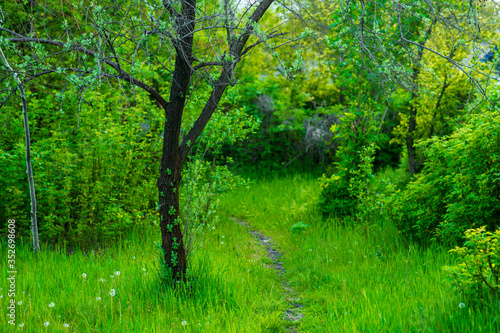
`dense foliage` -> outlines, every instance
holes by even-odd
[[[499,269],[500,261],[500,250],[499,246],[500,228],[493,232],[486,231],[484,226],[480,228],[467,230],[464,237],[466,241],[463,247],[457,247],[449,251],[458,254],[458,260],[457,265],[444,267],[445,270],[449,272],[449,276],[454,284],[457,290],[465,295],[473,304],[482,306],[491,304],[498,300],[500,283],[500,273]]]
[[[93,106],[83,105],[80,111],[76,105],[62,109],[57,109],[58,104],[53,102],[53,96],[31,96],[29,106],[31,110],[33,135],[34,141],[32,146],[37,190],[41,239],[50,242],[63,241],[92,243],[116,237],[134,225],[149,224],[155,211],[154,186],[158,161],[154,154],[160,144],[159,115],[151,110],[151,101],[140,93],[132,104],[120,91],[109,90],[103,93],[96,92],[87,96],[87,100]],[[14,215],[17,219],[21,235],[26,235],[30,231],[29,198],[25,166],[19,113],[12,110],[12,114],[2,114],[9,117],[9,128],[2,138],[13,140],[10,147],[4,144],[0,151],[0,165],[3,175],[0,179],[0,186],[6,190],[0,192],[0,219],[6,220]]]
[[[403,230],[413,234],[421,240],[426,240],[437,237],[445,242],[452,243],[459,242],[465,230],[486,225],[491,231],[500,224],[500,155],[500,116],[495,112],[471,116],[468,123],[449,136],[437,137],[420,143],[420,147],[425,147],[426,163],[422,172],[403,190],[394,192],[388,200],[387,217]]]
[[[498,8],[492,3],[479,4],[456,1],[374,1],[370,2],[345,0],[338,3],[310,1],[300,5],[300,16],[292,8],[273,8],[252,30],[246,56],[237,60],[226,53],[226,23],[219,20],[230,12],[244,16],[238,6],[223,9],[217,1],[202,2],[204,19],[196,22],[202,35],[194,44],[184,92],[176,96],[182,109],[178,136],[181,146],[223,79],[213,67],[239,64],[240,72],[232,72],[200,136],[183,143],[189,148],[177,177],[181,188],[171,182],[163,185],[182,202],[179,211],[170,206],[164,215],[176,216],[173,226],[181,225],[187,254],[217,224],[220,195],[252,183],[235,174],[265,175],[296,170],[320,176],[317,195],[306,198],[302,195],[289,207],[293,222],[285,228],[298,240],[320,223],[325,229],[348,224],[363,231],[367,240],[371,231],[391,229],[412,246],[456,248],[450,252],[457,263],[446,268],[459,292],[475,304],[488,304],[499,299],[498,243],[500,220],[500,158],[499,65],[498,48],[492,44],[499,36]],[[76,13],[68,22],[57,15],[70,15],[69,11],[32,13],[24,0],[0,6],[0,14],[9,13],[1,27],[0,46],[26,84],[32,140],[32,156],[37,193],[40,236],[45,245],[70,244],[93,246],[127,235],[136,227],[158,226],[165,217],[157,218],[165,192],[157,188],[164,139],[166,118],[163,112],[172,102],[161,105],[150,90],[165,95],[174,85],[176,37],[163,44],[163,38],[175,30],[163,7],[149,4],[131,9],[128,21],[124,23],[110,5]],[[24,134],[19,99],[11,77],[13,72],[5,66],[0,68],[0,235],[7,233],[7,220],[16,218],[18,237],[30,237],[30,198],[27,183]],[[61,28],[72,36],[59,54],[55,44],[15,43],[4,38],[4,33],[31,33],[28,24],[30,17],[51,36]],[[139,59],[122,62],[124,68],[152,86],[148,93],[100,69],[105,61],[135,54]],[[100,45],[95,54],[71,53],[72,47],[99,45],[99,34],[92,29],[114,34],[118,56]],[[159,26],[135,41],[132,37],[143,12],[151,15],[140,24]],[[130,39],[118,34],[119,27],[130,27]],[[90,18],[80,31],[76,27],[83,17]],[[277,21],[286,33],[274,35]],[[254,196],[241,206],[264,200]],[[172,170],[164,168],[159,177],[172,175]],[[380,261],[382,250],[372,250]],[[171,246],[180,247],[177,237]]]

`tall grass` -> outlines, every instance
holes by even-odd
[[[302,332],[497,332],[498,309],[493,308],[473,308],[453,290],[441,267],[453,263],[453,257],[437,245],[421,247],[402,237],[389,221],[372,221],[364,226],[337,220],[324,221],[314,210],[314,204],[320,190],[314,175],[289,175],[275,178],[268,176],[254,180],[249,188],[236,190],[221,201],[219,214],[221,219],[217,228],[206,235],[203,242],[193,251],[187,284],[162,285],[159,278],[159,253],[156,244],[160,238],[157,226],[136,230],[115,244],[108,244],[100,250],[86,251],[77,250],[70,254],[60,249],[46,250],[35,256],[28,245],[18,244],[16,250],[17,281],[16,286],[16,327],[8,324],[5,310],[8,302],[6,277],[0,283],[2,315],[0,332],[275,332],[285,332],[287,324],[282,319],[284,310],[288,307],[280,279],[269,266],[265,251],[247,231],[229,218],[233,216],[249,221],[254,228],[271,237],[284,255],[282,259],[287,279],[301,298],[303,318],[298,328]],[[7,272],[7,250],[4,241],[0,252],[0,267]]]
[[[0,332],[22,331],[29,332],[232,332],[279,331],[282,327],[281,315],[283,304],[280,294],[276,292],[276,275],[266,267],[264,257],[265,251],[258,247],[254,238],[232,221],[223,219],[218,229],[207,235],[204,242],[195,252],[191,261],[187,285],[161,285],[159,278],[159,254],[154,242],[160,240],[156,228],[135,231],[118,244],[109,245],[102,250],[85,253],[78,250],[69,255],[59,250],[46,250],[35,256],[27,245],[18,245],[16,251],[17,278],[16,285],[16,327],[8,324],[5,310],[9,300],[7,293],[8,287],[5,273],[0,286],[2,317],[0,324]],[[0,254],[2,271],[6,272],[7,253],[5,243]]]
[[[445,249],[436,244],[422,247],[404,238],[390,222],[373,220],[367,225],[358,225],[335,219],[325,221],[314,211],[313,204],[321,189],[312,177],[291,177],[255,181],[250,190],[240,190],[226,200],[227,215],[234,214],[274,237],[284,256],[284,266],[288,271],[288,278],[305,303],[304,316],[299,328],[304,332],[499,332],[497,308],[474,308],[453,289],[442,267],[453,263],[454,259]],[[299,222],[306,224],[308,228],[293,228]]]

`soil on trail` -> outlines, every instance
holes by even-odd
[[[266,236],[255,230],[251,226],[248,222],[233,217],[231,218],[241,226],[246,228],[250,234],[259,240],[259,245],[266,249],[268,258],[273,262],[271,266],[280,277],[282,281],[281,286],[285,291],[286,299],[288,303],[288,307],[284,312],[283,319],[291,323],[291,327],[290,325],[287,330],[291,333],[296,333],[296,329],[295,324],[302,319],[303,315],[300,310],[303,306],[300,302],[300,298],[296,297],[297,293],[290,287],[290,283],[286,280],[285,275],[286,272],[282,265],[280,259],[283,255],[274,247],[272,238]]]

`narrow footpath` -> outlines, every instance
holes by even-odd
[[[289,323],[288,332],[293,333],[297,333],[296,328],[297,323],[302,319],[303,315],[300,310],[303,306],[295,291],[290,287],[290,283],[286,279],[285,275],[286,271],[283,267],[280,259],[283,255],[274,247],[272,238],[266,236],[255,230],[251,226],[248,222],[232,217],[233,220],[241,226],[246,228],[249,233],[259,240],[259,246],[266,248],[268,258],[272,261],[271,267],[280,278],[282,287],[285,291],[286,299],[288,306],[283,315],[283,319]]]

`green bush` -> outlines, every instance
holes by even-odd
[[[470,301],[474,304],[480,304],[492,298],[498,300],[500,283],[499,284],[500,273],[499,269],[500,265],[500,250],[499,246],[500,232],[500,228],[493,232],[487,232],[484,227],[476,229],[470,229],[465,232],[465,240],[464,247],[457,247],[449,251],[458,254],[457,265],[442,267],[448,272],[454,286]]]
[[[154,146],[160,146],[160,114],[148,113],[149,101],[147,96],[137,94],[137,106],[126,103],[120,92],[109,91],[102,93],[92,92],[86,98],[94,107],[83,105],[76,121],[76,111],[69,109],[59,122],[39,123],[40,115],[53,115],[58,107],[51,99],[35,98],[30,105],[30,116],[34,142],[32,146],[32,158],[37,200],[40,237],[42,241],[53,243],[59,241],[82,244],[115,238],[134,225],[150,223],[150,218],[155,213],[157,168],[158,160],[154,155]],[[23,137],[19,136],[14,146],[4,140],[0,143],[0,218],[3,222],[0,226],[0,233],[6,232],[6,220],[16,219],[18,236],[30,236],[30,206]],[[149,131],[144,131],[140,124],[149,121],[150,125]],[[12,110],[12,114],[17,118],[22,116]]]
[[[423,171],[412,180],[404,190],[398,190],[388,197],[386,215],[402,230],[412,234],[424,241],[434,238],[450,243],[456,243],[460,241],[465,230],[485,225],[492,230],[498,226],[500,218],[500,117],[496,114],[472,115],[467,124],[449,136],[439,138],[435,137],[429,140],[419,143],[418,147],[425,148],[426,162]]]
[[[324,216],[335,215],[339,217],[351,215],[354,211],[357,204],[357,197],[351,193],[349,189],[349,179],[345,175],[334,174],[332,177],[328,178],[324,175],[320,178],[320,186],[323,188],[319,200],[318,207]]]
[[[339,168],[338,172],[328,179],[324,175],[320,179],[323,190],[320,197],[319,207],[324,215],[349,216],[355,212],[359,221],[366,221],[372,210],[374,196],[370,189],[369,183],[373,176],[372,172],[376,146],[373,144],[362,148],[358,155],[359,161],[355,169]]]
[[[318,207],[324,216],[333,215],[339,217],[351,215],[357,211],[357,207],[365,201],[365,194],[368,190],[368,182],[372,175],[373,163],[376,148],[377,136],[376,121],[370,108],[361,110],[353,105],[350,110],[340,110],[339,123],[332,126],[331,130],[334,134],[334,138],[339,144],[336,154],[335,173],[330,177],[323,175],[320,179],[320,184],[323,189],[319,199]]]

